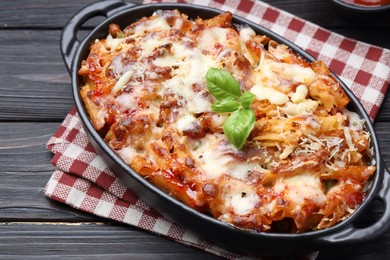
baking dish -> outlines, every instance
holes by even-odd
[[[372,125],[363,107],[347,87],[341,82],[339,82],[351,100],[349,109],[361,115],[366,121],[366,128],[370,133],[377,168],[366,198],[362,204],[351,217],[328,229],[297,234],[259,233],[237,228],[199,212],[185,205],[162,191],[144,179],[135,172],[113,152],[94,129],[90,122],[79,94],[80,81],[77,72],[83,59],[88,55],[90,43],[97,38],[106,37],[108,24],[115,22],[122,27],[144,16],[148,16],[158,9],[177,9],[193,18],[198,17],[207,18],[217,15],[223,11],[206,7],[184,4],[154,4],[138,6],[120,1],[105,1],[93,4],[83,9],[72,18],[64,29],[61,40],[61,51],[68,70],[72,78],[72,87],[76,106],[87,134],[92,144],[116,175],[132,190],[142,199],[156,209],[176,222],[193,230],[211,241],[229,248],[241,251],[271,255],[292,254],[324,248],[329,246],[362,242],[372,239],[382,234],[390,225],[390,210],[389,206],[390,198],[390,187],[389,176],[380,154],[379,147]],[[234,17],[234,23],[247,24],[259,34],[265,34],[279,43],[284,43],[301,56],[309,61],[315,59],[292,43],[263,27],[239,17]],[[366,209],[375,199],[383,202],[384,212],[380,219],[369,227],[361,228],[355,225]],[[76,38],[84,22],[96,16],[103,16],[108,17],[100,24],[82,41]]]

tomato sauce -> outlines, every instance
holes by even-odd
[[[352,4],[362,6],[382,6],[390,4],[390,0],[342,0],[345,2],[349,4]]]

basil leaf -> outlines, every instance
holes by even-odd
[[[248,91],[245,91],[241,96],[239,99],[239,101],[240,101],[243,108],[245,108],[249,109],[251,104],[256,97],[255,95]]]
[[[212,110],[217,113],[232,112],[240,108],[240,104],[238,101],[230,100],[220,100],[222,101],[215,102],[215,103],[211,105]]]
[[[241,149],[253,128],[255,124],[256,119],[253,110],[249,109],[240,109],[242,110],[237,110],[233,112],[225,122],[223,126],[224,133],[229,141],[232,144],[239,149]]]
[[[225,122],[223,126],[224,133],[230,143],[231,143],[239,149],[241,149],[253,128],[255,124],[256,120],[254,112],[250,107],[251,104],[255,98],[255,95],[247,91],[245,91],[241,96],[241,90],[238,82],[228,71],[210,67],[206,74],[206,81],[208,90],[218,101],[211,106],[212,110],[218,113],[232,112]]]
[[[206,74],[206,79],[207,87],[210,93],[218,100],[223,100],[227,99],[232,100],[237,99],[241,94],[241,90],[239,84],[236,80],[228,71],[215,68],[211,67]]]

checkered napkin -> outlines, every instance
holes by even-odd
[[[115,176],[97,154],[89,143],[75,109],[73,108],[60,127],[48,142],[47,148],[55,154],[51,162],[57,167],[46,187],[45,192],[47,197],[67,204],[77,209],[103,217],[132,225],[140,228],[171,239],[180,243],[204,250],[229,259],[238,259],[252,257],[247,255],[243,255],[215,245],[164,217],[144,203],[119,180]],[[385,49],[352,40],[326,30],[259,1],[216,0],[214,1],[188,1],[192,3],[206,5],[234,13],[266,27],[283,36],[306,50],[315,57],[324,61],[344,81],[360,100],[372,119],[374,119],[387,91],[390,80],[390,51]],[[302,257],[308,259],[315,259],[318,253],[312,253]]]

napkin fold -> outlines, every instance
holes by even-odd
[[[61,125],[48,142],[46,147],[54,154],[52,162],[56,168],[45,188],[45,195],[49,198],[69,205],[85,212],[138,227],[145,230],[168,238],[180,243],[206,251],[228,259],[254,258],[254,256],[239,253],[216,245],[185,228],[176,224],[155,211],[142,201],[119,180],[96,153],[87,138],[75,108],[71,109]],[[316,58],[324,61],[347,85],[354,93],[362,103],[373,121],[385,96],[390,80],[390,51],[385,49],[353,40],[334,33],[259,1],[213,0],[215,1],[186,1],[191,3],[205,5],[234,13],[266,27],[288,39],[307,51]],[[298,257],[302,259],[316,259],[317,252]]]

